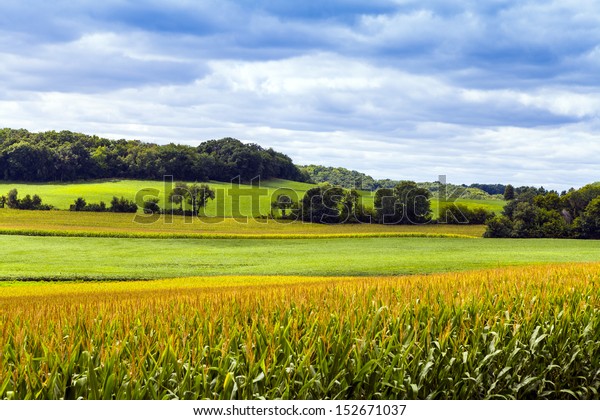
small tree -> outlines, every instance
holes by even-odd
[[[344,190],[339,187],[334,187],[329,184],[323,184],[319,186],[309,189],[305,194],[302,200],[301,214],[302,220],[315,223],[335,224],[340,222],[340,210],[341,202],[344,198]]]
[[[19,201],[19,203],[18,208],[24,210],[32,210],[34,209],[33,205],[33,201],[30,195],[28,193],[23,199]]]
[[[42,200],[40,196],[36,194],[34,194],[32,198],[32,205],[34,209],[38,209],[42,208]]]
[[[6,203],[6,197],[4,196],[0,196],[0,208],[4,208]]]
[[[85,208],[87,204],[84,198],[80,197],[75,200],[73,208],[74,211],[83,211]]]
[[[506,216],[497,216],[487,222],[487,228],[484,237],[489,238],[507,238],[513,236],[513,225],[511,220]]]
[[[514,187],[510,184],[509,184],[505,187],[504,194],[504,199],[508,201],[513,200],[515,197],[515,191]]]
[[[194,184],[189,187],[186,198],[188,203],[192,206],[192,210],[194,215],[198,215],[200,208],[204,207],[209,200],[213,200],[215,197],[215,192],[208,185],[204,184],[200,185]]]
[[[402,215],[399,211],[394,194],[394,190],[390,188],[380,188],[375,192],[374,203],[376,218],[377,223],[384,224],[395,224],[400,222]]]
[[[286,214],[287,210],[292,208],[295,204],[292,199],[288,194],[283,193],[278,195],[275,201],[272,202],[271,205],[272,210],[281,210],[281,217],[285,219],[287,215]]]
[[[185,198],[189,195],[190,187],[186,183],[178,182],[170,193],[168,198],[172,204],[178,204],[182,213],[183,210],[183,202]]]
[[[115,196],[111,201],[111,206],[109,211],[113,212],[126,213],[135,213],[138,208],[136,204],[132,201],[130,201],[122,197],[120,199]]]
[[[600,239],[600,197],[594,199],[589,203],[584,212],[575,222],[576,228],[580,233],[582,238],[595,239]]]
[[[6,204],[9,208],[14,209],[18,209],[19,207],[18,191],[15,189],[13,189],[8,192],[6,200]]]
[[[430,203],[431,194],[428,189],[418,186],[414,181],[402,181],[394,187],[394,194],[397,198],[397,202],[402,204],[403,210],[401,224],[425,224],[431,222],[432,214]]]
[[[158,197],[154,197],[144,202],[144,206],[143,210],[145,214],[159,214],[160,212],[160,208],[158,205],[159,199]]]

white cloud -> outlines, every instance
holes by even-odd
[[[555,186],[580,185],[600,178],[595,159],[599,151],[600,80],[599,76],[600,10],[593,0],[566,2],[397,1],[397,10],[384,13],[381,1],[376,11],[358,3],[351,5],[362,12],[347,12],[343,18],[315,17],[298,13],[311,10],[290,3],[281,14],[276,12],[281,5],[268,3],[258,11],[228,1],[162,3],[156,0],[139,13],[134,3],[117,1],[95,5],[92,13],[82,5],[64,5],[65,16],[42,4],[39,14],[45,17],[29,30],[8,15],[23,11],[21,18],[38,15],[30,5],[25,13],[15,1],[5,11],[6,24],[0,32],[0,125],[38,130],[67,129],[119,138],[137,138],[159,142],[178,141],[193,144],[205,139],[232,136],[280,149],[301,163],[321,163],[366,171],[378,177],[432,179],[445,173],[451,182],[506,182]]]

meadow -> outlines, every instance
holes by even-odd
[[[134,279],[147,279],[204,275],[305,275],[328,276],[393,275],[459,271],[473,269],[558,262],[600,261],[600,249],[595,241],[541,239],[537,240],[452,238],[402,238],[264,239],[156,239],[12,236],[0,235],[0,279],[63,279],[99,280]]]
[[[108,204],[113,196],[122,197],[132,200],[138,197],[142,199],[145,194],[158,196],[162,208],[169,207],[165,200],[165,184],[161,181],[119,180],[120,179],[87,182],[63,183],[0,183],[0,195],[5,195],[10,189],[17,189],[21,197],[27,194],[33,195],[38,194],[43,199],[44,203],[52,205],[59,209],[67,210],[78,197],[83,197],[89,203],[103,201]],[[206,216],[236,217],[241,216],[256,217],[260,215],[266,216],[270,214],[272,200],[282,193],[288,194],[295,200],[301,199],[306,191],[316,185],[285,180],[274,179],[260,182],[260,188],[254,188],[249,185],[234,185],[222,182],[212,182],[206,183],[216,191],[216,198],[208,203],[205,209]],[[457,202],[464,204],[468,207],[483,207],[498,214],[506,203],[501,200],[484,200],[458,199]],[[366,191],[361,191],[362,204],[368,207],[373,207],[373,193]],[[434,199],[430,204],[435,216],[440,203]]]
[[[89,283],[10,283],[0,289],[0,399],[277,399],[531,399],[597,399],[600,382],[600,265],[596,263],[513,268],[422,276],[365,278],[243,277],[176,279],[146,282]]]

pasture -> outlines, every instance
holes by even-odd
[[[328,276],[395,275],[458,271],[508,266],[560,262],[600,261],[600,248],[595,241],[541,239],[537,240],[452,238],[345,238],[321,239],[159,239],[10,236],[2,235],[0,239],[0,279],[63,279],[103,280],[120,279],[147,279],[209,275],[305,275]]]

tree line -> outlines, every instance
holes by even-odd
[[[120,198],[113,196],[109,207],[102,200],[98,203],[87,203],[85,199],[82,197],[77,198],[74,203],[70,207],[70,211],[83,212],[104,212],[127,213],[136,213],[138,209],[137,204],[123,197]]]
[[[6,207],[11,209],[26,210],[50,210],[54,208],[53,206],[42,203],[42,200],[40,196],[36,194],[32,196],[28,194],[23,198],[19,198],[18,191],[15,189],[13,189],[8,192],[6,196],[0,196],[0,208]]]
[[[206,141],[196,147],[174,144],[160,145],[133,140],[113,140],[67,131],[52,131],[33,133],[23,129],[18,130],[7,128],[0,130],[0,179],[14,181],[39,182],[54,181],[62,182],[79,180],[108,178],[161,179],[165,175],[171,175],[178,179],[206,181],[213,180],[228,182],[237,177],[244,181],[249,181],[257,177],[268,178],[280,178],[298,181],[310,181],[309,175],[295,166],[289,157],[270,148],[265,149],[256,144],[246,144],[232,138]]]
[[[539,238],[565,238],[600,239],[600,183],[586,185],[578,190],[572,189],[568,192],[564,191],[560,194],[555,191],[550,191],[529,187],[514,188],[508,184],[504,194],[509,201],[503,210],[502,214],[488,221],[485,237]]]
[[[279,194],[272,202],[272,217],[316,223],[336,224],[341,223],[416,224],[442,223],[455,224],[482,224],[495,215],[482,208],[470,209],[463,205],[451,203],[442,204],[440,211],[440,218],[434,220],[431,205],[432,192],[412,181],[400,181],[392,188],[380,188],[375,192],[373,208],[367,207],[363,204],[361,192],[355,189],[347,189],[324,183],[308,190],[300,200],[286,193]]]

